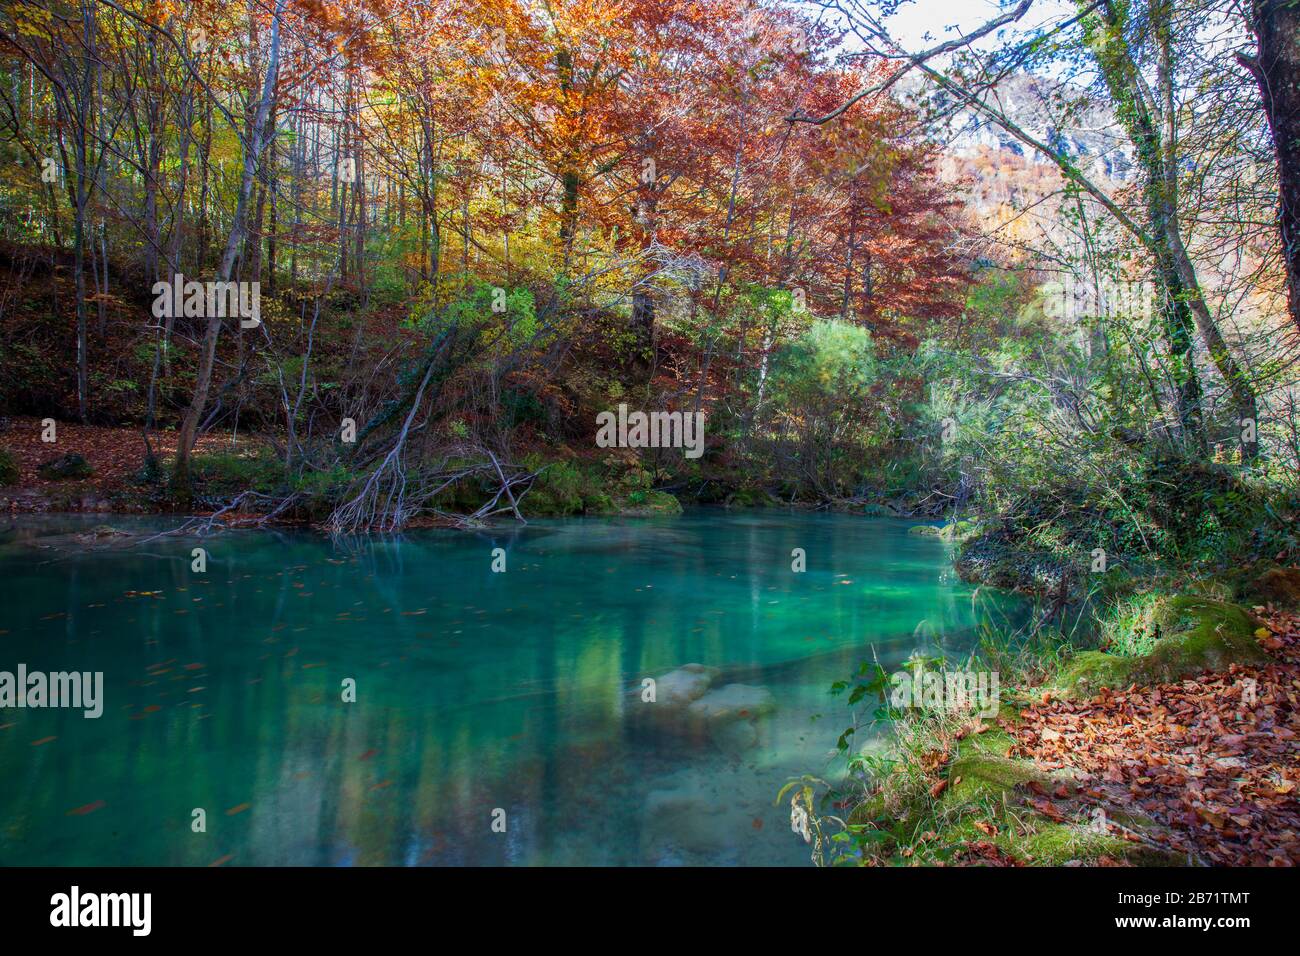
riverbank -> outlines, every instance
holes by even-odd
[[[309,526],[325,514],[356,475],[345,470],[294,479],[285,474],[274,441],[263,436],[218,431],[201,436],[196,445],[194,469],[195,495],[189,507],[181,508],[167,490],[166,476],[178,437],[174,430],[155,431],[149,436],[156,462],[151,466],[139,428],[55,422],[54,441],[45,441],[48,431],[41,418],[13,417],[4,420],[0,436],[0,511],[15,514],[81,513],[166,514],[181,512],[206,516],[218,511],[247,491],[262,495],[222,517],[232,521],[254,520],[276,510],[276,503],[296,494],[300,502],[275,514],[277,522]],[[649,516],[681,513],[681,503],[672,493],[653,488],[653,475],[641,468],[635,455],[612,453],[585,459],[565,449],[549,458],[535,451],[525,456],[539,476],[521,500],[521,511],[528,517],[591,515]],[[436,505],[473,510],[488,494],[453,485]],[[411,518],[408,527],[456,526],[456,522],[432,512]]]
[[[1295,796],[1300,783],[1300,612],[1300,569],[1273,569],[1256,577],[1228,602],[1193,594],[1153,596],[1143,620],[1127,619],[1128,634],[1110,633],[1108,650],[1075,651],[1065,642],[1043,645],[1010,661],[988,661],[1002,669],[1003,705],[991,721],[966,713],[900,713],[882,748],[858,762],[867,782],[856,795],[835,794],[838,816],[822,815],[820,827],[840,835],[825,847],[824,862],[875,865],[1223,865],[1288,866],[1300,863],[1300,805]]]

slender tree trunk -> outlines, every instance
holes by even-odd
[[[1300,332],[1300,0],[1251,0],[1250,24],[1257,40],[1257,56],[1240,60],[1250,70],[1259,86],[1263,105],[1273,137],[1279,176],[1279,227],[1286,271],[1289,311],[1292,323]]]
[[[1090,45],[1142,168],[1149,226],[1149,246],[1164,293],[1166,339],[1173,358],[1179,417],[1194,449],[1205,448],[1199,393],[1191,352],[1188,317],[1193,321],[1232,397],[1234,410],[1240,420],[1255,422],[1257,406],[1254,391],[1246,374],[1233,357],[1205,301],[1193,262],[1183,242],[1177,211],[1178,156],[1173,124],[1171,91],[1173,80],[1168,34],[1173,0],[1153,0],[1149,11],[1153,38],[1159,46],[1158,84],[1165,94],[1163,111],[1150,94],[1127,47],[1123,31],[1125,13],[1108,1],[1100,7],[1105,33],[1090,38]],[[1257,454],[1257,441],[1242,442],[1243,460],[1253,460]],[[1164,131],[1157,124],[1157,115],[1165,114]]]
[[[254,123],[246,142],[241,187],[231,228],[216,277],[217,282],[229,282],[243,237],[246,215],[257,165],[265,145],[265,132],[277,77],[279,61],[279,31],[286,0],[277,0],[273,16],[271,46],[261,97]],[[216,315],[209,317],[201,349],[193,399],[185,413],[180,431],[172,484],[180,499],[187,502],[190,494],[190,461],[198,427],[206,407],[222,320]]]

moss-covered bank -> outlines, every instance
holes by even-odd
[[[1095,800],[1096,792],[1081,790],[1077,774],[1067,769],[1050,772],[1031,760],[1017,756],[1016,734],[1024,725],[1027,707],[1053,699],[1083,701],[1110,687],[1111,692],[1188,680],[1238,667],[1263,667],[1277,662],[1258,642],[1270,633],[1246,606],[1193,594],[1146,593],[1114,606],[1101,631],[1107,649],[1073,652],[1062,646],[1054,656],[1041,655],[1015,673],[1002,673],[1003,703],[995,720],[983,720],[970,713],[897,713],[892,733],[861,759],[870,780],[842,821],[842,830],[823,849],[824,862],[888,865],[979,863],[998,865],[1187,865],[1188,855],[1170,848],[1169,832],[1153,818]],[[1300,570],[1268,569],[1240,589],[1238,600],[1259,600],[1261,593],[1292,595],[1291,585],[1300,583]]]

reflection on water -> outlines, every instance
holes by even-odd
[[[942,543],[906,533],[906,523],[835,515],[694,513],[678,519],[550,521],[481,536],[429,530],[394,539],[330,540],[306,533],[236,532],[209,537],[207,573],[191,572],[192,539],[95,539],[84,534],[104,518],[18,519],[0,537],[0,669],[104,671],[104,715],[89,721],[78,711],[0,709],[0,864],[368,865],[385,864],[801,864],[808,854],[773,797],[789,775],[824,770],[847,715],[827,689],[874,651],[889,666],[919,647],[956,658],[968,651],[980,599],[954,578]],[[662,690],[655,705],[640,702],[641,682],[693,662],[709,667],[710,702],[742,701],[722,715],[674,714]],[[115,527],[156,530],[174,525],[156,519],[113,518]],[[791,549],[807,551],[807,573],[791,573]],[[509,554],[506,573],[490,571],[495,546]],[[191,832],[193,809],[206,810],[207,832]],[[341,700],[346,678],[356,680],[356,703]],[[496,809],[505,810],[506,833],[491,828]]]

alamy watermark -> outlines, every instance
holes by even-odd
[[[1076,319],[1106,315],[1126,315],[1136,318],[1148,318],[1154,315],[1156,295],[1154,284],[1148,280],[1128,281],[1103,277],[1096,281],[1066,275],[1062,279],[1046,282],[1042,288],[1046,313],[1052,317]]]
[[[619,447],[630,448],[685,448],[685,458],[698,459],[704,452],[704,412],[652,412],[634,411],[629,413],[626,403],[619,403],[617,414],[612,411],[603,411],[596,415],[597,432],[596,443],[599,448]]]
[[[157,281],[152,288],[155,299],[151,310],[155,318],[200,317],[239,317],[241,328],[256,328],[260,323],[260,282],[212,282],[186,281],[183,274],[177,273],[168,281]]]
[[[924,661],[917,660],[910,670],[902,670],[890,675],[891,692],[890,703],[892,707],[903,709],[909,708],[950,713],[972,710],[982,717],[991,718],[997,714],[1000,701],[999,673],[995,671],[926,670]]]
[[[50,924],[54,927],[126,927],[131,929],[134,936],[141,937],[151,935],[151,893],[84,893],[74,884],[68,893],[56,893],[51,898]]]
[[[103,672],[55,672],[29,671],[25,664],[19,663],[16,672],[0,671],[0,708],[68,708],[83,709],[85,718],[99,718],[103,711]]]

